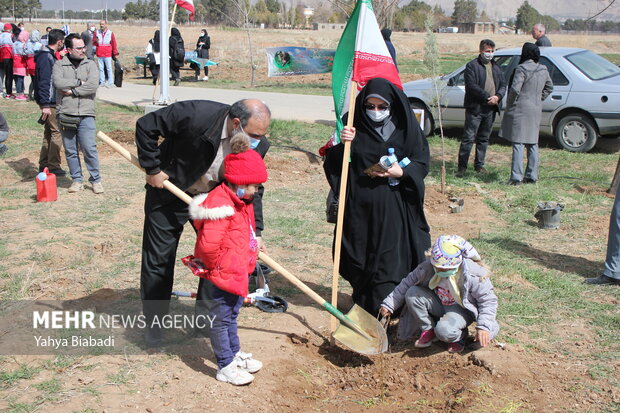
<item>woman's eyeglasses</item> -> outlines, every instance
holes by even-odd
[[[365,109],[370,110],[385,110],[389,109],[390,106],[385,104],[376,105],[368,103],[364,105]]]

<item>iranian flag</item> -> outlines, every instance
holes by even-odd
[[[175,4],[182,8],[187,9],[190,13],[189,17],[193,22],[194,18],[194,0],[175,0]]]
[[[333,144],[339,143],[340,132],[344,126],[341,119],[342,115],[348,111],[351,81],[357,82],[358,92],[371,79],[375,77],[383,77],[402,89],[402,85],[399,75],[382,36],[373,10],[371,0],[358,0],[354,10],[348,21],[338,45],[334,59],[332,73],[332,88],[337,121],[337,130],[333,138]]]

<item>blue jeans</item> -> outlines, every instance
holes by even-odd
[[[114,82],[114,73],[113,68],[112,57],[97,57],[98,63],[100,76],[99,81],[99,85],[103,85],[107,82],[105,80],[106,78],[106,70],[108,75],[108,84],[113,86]]]
[[[90,174],[89,182],[96,183],[101,181],[99,170],[99,162],[95,136],[96,132],[95,118],[91,116],[82,116],[77,129],[70,130],[66,129],[61,126],[61,132],[67,162],[72,180],[78,182],[83,182],[83,175],[78,150],[81,150],[88,170]]]
[[[608,238],[606,260],[604,266],[603,274],[611,278],[620,279],[620,184],[617,191],[610,218],[609,233]]]
[[[197,300],[196,304],[198,313],[202,313],[201,309],[208,311],[209,319],[213,321],[209,334],[212,347],[216,358],[217,364],[220,369],[224,368],[232,362],[236,353],[240,351],[240,342],[237,331],[237,318],[241,307],[243,303],[244,298],[221,290],[208,280],[200,278],[199,289],[204,300]]]
[[[23,94],[24,92],[24,76],[16,75],[14,75],[15,80],[16,92],[18,94]]]
[[[534,181],[538,180],[538,167],[539,163],[538,150],[538,144],[533,144],[513,143],[512,148],[512,156],[511,175],[510,180],[515,181],[522,181],[524,177],[523,172],[523,164],[524,146],[527,150],[527,165],[525,173],[525,178],[530,179]]]

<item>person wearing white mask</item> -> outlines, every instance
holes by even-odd
[[[479,49],[480,53],[478,57],[467,63],[464,73],[465,89],[464,105],[465,109],[465,120],[463,136],[459,151],[457,177],[464,177],[466,172],[471,150],[475,142],[476,148],[474,166],[475,171],[480,174],[484,174],[488,171],[484,168],[486,151],[495,116],[499,111],[500,103],[506,92],[506,83],[501,69],[493,60],[495,44],[491,39],[485,39],[480,42]]]
[[[423,210],[425,188],[424,179],[429,170],[430,158],[428,144],[402,90],[384,78],[374,78],[369,81],[356,97],[353,127],[345,127],[341,134],[341,141],[351,141],[350,167],[347,189],[343,226],[340,273],[353,287],[353,301],[372,314],[377,314],[381,303],[409,271],[425,259],[424,251],[431,246],[429,228]],[[344,145],[339,143],[326,150],[324,169],[332,191],[338,195]],[[376,166],[382,156],[386,155],[391,147],[398,161],[410,160],[399,165],[397,161],[387,170]],[[345,125],[348,113],[343,120]]]

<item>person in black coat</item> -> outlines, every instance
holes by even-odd
[[[210,42],[210,37],[206,29],[202,29],[201,34],[197,41],[196,46],[197,57],[203,59],[209,59],[209,51],[211,43]],[[204,81],[208,81],[208,73],[209,71],[208,66],[204,65],[204,77],[201,79]],[[194,68],[197,80],[200,80],[200,68],[198,65],[194,65]]]
[[[374,77],[359,93],[355,102],[354,128],[345,127],[342,133],[342,140],[352,140],[343,227],[339,272],[353,287],[353,301],[372,314],[377,314],[381,303],[410,271],[425,259],[424,251],[430,247],[430,233],[423,209],[425,189],[424,180],[429,171],[430,157],[428,144],[403,92],[386,79]],[[335,194],[339,191],[344,145],[338,144],[327,150],[324,168],[330,186]],[[394,148],[394,153],[400,162],[407,157],[411,163],[402,167],[395,163],[389,170],[368,170],[388,153],[388,148]]]
[[[177,247],[185,224],[189,219],[188,205],[164,188],[162,183],[167,179],[182,190],[192,195],[207,192],[218,184],[223,179],[222,160],[231,151],[229,138],[240,132],[249,136],[252,148],[264,157],[270,147],[266,135],[272,114],[263,102],[255,99],[248,99],[235,102],[232,106],[207,100],[194,100],[178,102],[143,116],[136,123],[136,142],[139,162],[146,172],[145,216],[143,234],[141,275],[140,288],[144,314],[149,327],[156,316],[160,320],[168,311],[170,296],[172,291]],[[259,249],[263,249],[261,234],[264,227],[262,216],[262,197],[264,190],[261,186],[253,201],[255,216],[256,237],[259,241]],[[162,330],[155,328],[146,330],[145,339],[149,346],[162,345]],[[196,300],[203,301],[205,297],[201,282]],[[163,141],[157,144],[161,136]]]
[[[176,28],[171,28],[171,35],[169,39],[169,43],[170,69],[172,80],[174,80],[174,85],[177,86],[180,84],[180,69],[184,64],[184,41],[179,30]],[[183,51],[181,54],[181,48]]]
[[[387,47],[391,57],[392,57],[394,64],[397,69],[398,70],[396,58],[396,53],[395,48],[392,42],[391,43],[391,38],[392,30],[388,28],[385,28],[381,30],[381,32],[382,36]]]
[[[473,143],[477,144],[474,165],[475,171],[479,173],[486,173],[484,166],[486,152],[496,113],[499,112],[500,103],[506,91],[506,84],[502,70],[493,60],[495,44],[491,39],[485,39],[480,42],[479,53],[478,57],[467,63],[464,73],[465,87],[464,105],[465,109],[465,117],[464,132],[459,151],[457,177],[464,177]]]

